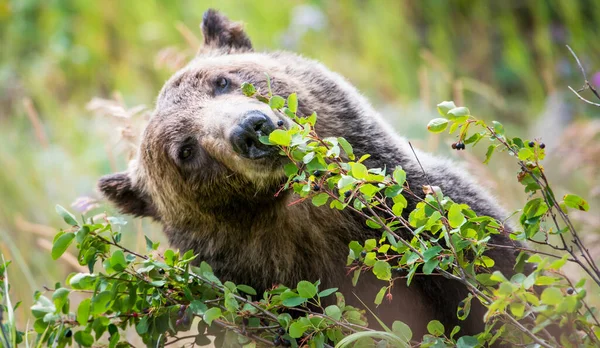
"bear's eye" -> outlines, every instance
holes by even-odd
[[[187,146],[183,146],[179,151],[179,152],[178,156],[180,160],[185,160],[190,158],[193,154],[193,147],[190,145],[185,145]]]
[[[230,83],[229,79],[228,79],[224,77],[219,77],[216,81],[216,87],[222,91],[226,90],[229,87]]]

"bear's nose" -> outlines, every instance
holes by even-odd
[[[268,146],[260,142],[259,137],[264,136],[268,136],[275,128],[275,126],[268,116],[259,111],[251,111],[234,128],[230,136],[230,141],[235,152],[246,158],[254,159],[263,158],[276,152],[277,148],[272,146]]]

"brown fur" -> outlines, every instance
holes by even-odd
[[[249,39],[238,24],[233,24],[215,11],[207,11],[202,25],[206,45],[197,58],[168,81],[160,93],[154,115],[146,128],[137,158],[126,172],[105,176],[99,182],[99,189],[125,213],[152,217],[162,223],[171,244],[182,250],[192,249],[211,265],[222,279],[253,286],[260,292],[279,282],[293,287],[299,280],[322,281],[321,288],[338,287],[344,292],[349,303],[360,306],[353,293],[367,303],[372,303],[376,293],[385,283],[365,274],[356,288],[352,287],[345,266],[350,241],[378,237],[378,233],[366,227],[362,218],[350,212],[315,207],[308,201],[290,205],[296,198],[289,191],[274,197],[284,180],[281,158],[247,159],[234,152],[228,139],[232,129],[248,111],[259,110],[276,122],[279,118],[266,105],[243,95],[239,88],[242,82],[251,82],[262,91],[266,91],[266,72],[271,78],[274,93],[284,96],[297,91],[303,114],[318,112],[317,132],[322,136],[344,136],[359,154],[370,153],[367,166],[392,168],[399,164],[407,171],[409,186],[416,188],[428,183],[405,140],[394,134],[362,96],[341,77],[316,62],[286,52],[254,53]],[[457,304],[468,294],[462,285],[439,276],[417,277],[409,289],[400,281],[394,285],[392,301],[372,310],[385,321],[402,320],[413,328],[416,337],[424,333],[428,320],[439,319],[450,329],[456,324],[463,326],[462,334],[474,334],[482,329],[482,308],[475,308],[468,321],[459,323],[455,316]],[[469,204],[477,213],[503,218],[504,214],[492,198],[451,162],[418,152],[431,181],[456,201]],[[514,256],[501,251],[490,251],[490,255],[505,274],[511,273]],[[178,159],[178,150],[187,143],[195,149],[191,161],[183,162]],[[226,91],[215,88],[215,80],[224,76],[232,82]],[[505,235],[493,236],[493,243],[504,244],[511,243]],[[409,197],[409,211],[417,202]]]

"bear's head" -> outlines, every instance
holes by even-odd
[[[240,88],[242,83],[249,82],[265,95],[268,90],[267,73],[270,78],[273,93],[286,97],[292,92],[297,92],[300,100],[299,113],[306,115],[313,111],[325,114],[332,113],[325,99],[327,94],[339,96],[338,102],[349,103],[343,97],[347,92],[339,89],[351,88],[343,79],[315,62],[290,53],[255,53],[250,41],[240,24],[232,22],[216,11],[210,10],[204,14],[202,26],[204,45],[196,58],[167,81],[158,97],[155,110],[144,132],[137,156],[131,163],[127,171],[105,176],[99,182],[99,190],[124,213],[139,216],[148,216],[160,221],[165,225],[190,228],[203,216],[231,216],[238,208],[269,204],[282,199],[285,193],[277,198],[275,194],[285,181],[283,166],[286,159],[279,155],[276,148],[262,144],[258,137],[271,133],[278,126],[286,127],[291,121],[273,112],[267,104],[244,95]],[[330,116],[323,131],[340,128]],[[351,110],[353,105],[343,105],[345,111]]]

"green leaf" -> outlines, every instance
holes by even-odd
[[[450,208],[448,212],[448,219],[449,223],[452,228],[457,228],[461,226],[462,224],[466,222],[466,218],[464,216],[462,212],[462,209],[460,205],[455,203]]]
[[[274,144],[282,146],[289,146],[291,143],[291,138],[290,134],[286,131],[281,129],[277,129],[275,130],[269,134],[269,141],[273,143]]]
[[[525,148],[521,148],[518,153],[518,158],[523,161],[526,161],[533,157],[533,153],[530,149],[523,147]]]
[[[306,302],[306,298],[298,296],[294,297],[292,297],[284,299],[282,302],[284,306],[289,307],[295,307],[300,305]]]
[[[355,156],[354,157],[353,149],[351,145],[346,139],[342,137],[338,137],[337,139],[339,144],[347,155],[350,160],[354,160]]]
[[[269,101],[269,106],[273,109],[280,109],[284,107],[285,103],[285,100],[280,96],[276,95],[274,97],[273,95]]]
[[[83,326],[87,325],[90,311],[90,305],[91,301],[90,298],[86,298],[79,304],[77,312],[77,321],[79,325]]]
[[[342,313],[341,309],[336,305],[331,305],[325,308],[325,313],[329,316],[335,320],[339,321],[341,317]]]
[[[510,304],[510,310],[513,316],[515,316],[516,319],[518,319],[522,318],[524,314],[525,306],[523,303],[517,302],[515,302]]]
[[[366,179],[368,174],[368,170],[367,170],[366,166],[361,163],[354,163],[351,165],[352,169],[351,173],[353,177],[360,180],[362,179]]]
[[[443,325],[440,321],[436,320],[431,320],[427,325],[427,329],[430,334],[434,336],[440,336],[444,334],[444,327]]]
[[[327,203],[329,196],[327,193],[320,193],[312,197],[312,203],[313,205],[318,207],[323,205]]]
[[[51,255],[54,260],[56,260],[62,256],[62,255],[67,249],[75,238],[75,234],[71,232],[70,232],[62,234],[58,237],[56,241],[54,241],[52,248]]]
[[[489,146],[486,152],[485,159],[483,163],[485,164],[489,163],[490,160],[493,154],[496,147],[496,145],[489,145]]]
[[[391,268],[390,264],[382,260],[377,260],[379,261],[376,261],[373,267],[373,272],[379,280],[390,280],[391,278]]]
[[[566,194],[563,198],[564,201],[567,206],[573,208],[584,211],[588,211],[589,209],[589,205],[587,201],[580,197],[576,195],[572,194]]]
[[[146,247],[147,251],[157,250],[155,248],[155,243],[154,243],[146,236],[145,235]]]
[[[307,299],[314,298],[317,293],[317,289],[315,285],[307,281],[300,281],[297,286],[297,290],[299,295],[300,296]]]
[[[205,312],[203,316],[203,320],[209,325],[211,325],[213,321],[214,320],[220,318],[222,315],[221,309],[217,307],[214,307],[209,309]]]
[[[69,212],[66,209],[59,205],[55,205],[57,206],[55,208],[57,213],[61,216],[66,223],[72,226],[78,226],[78,224],[75,217]]]
[[[356,178],[355,180],[354,177],[348,175],[344,175],[342,174],[340,179],[338,182],[338,188],[341,189],[342,189],[356,182]]]
[[[439,262],[440,261],[436,258],[432,258],[434,259],[431,259],[426,262],[425,263],[423,267],[423,273],[427,275],[431,274],[436,267],[438,266]]]
[[[375,299],[374,302],[376,305],[380,305],[382,302],[385,294],[387,290],[387,287],[385,286],[380,289],[380,290],[377,294]]]
[[[370,219],[369,219],[367,220],[366,221],[366,225],[371,228],[374,229],[379,229],[383,227],[379,224]]]
[[[237,289],[241,291],[250,295],[257,295],[257,293],[255,289],[249,286],[245,285],[241,284],[243,285],[237,285]]]
[[[443,118],[435,118],[428,123],[427,127],[428,131],[432,132],[433,133],[439,133],[444,131],[447,127],[449,122],[447,119]]]
[[[94,315],[105,313],[108,308],[107,307],[108,304],[112,298],[112,293],[109,291],[104,291],[97,294],[97,295],[93,297],[91,305],[91,314]]]
[[[479,342],[476,337],[470,336],[462,336],[457,340],[456,345],[457,348],[474,348],[480,346]]]
[[[542,198],[536,198],[527,202],[527,203],[523,209],[523,215],[527,218],[525,219],[530,219],[543,216],[548,210],[548,207],[545,202]]]
[[[198,316],[202,316],[208,309],[208,308],[205,303],[199,300],[194,300],[190,303],[189,308],[192,314]]]
[[[437,109],[441,116],[446,116],[448,112],[456,107],[455,103],[452,101],[445,101],[441,103],[440,102],[437,106]]]
[[[60,288],[55,290],[52,296],[52,299],[54,303],[57,310],[59,312],[67,301],[70,293],[70,290],[65,288]]]
[[[492,121],[493,126],[495,133],[499,136],[503,136],[504,134],[504,129],[503,125],[499,122],[495,121]]]
[[[544,290],[541,295],[541,301],[543,304],[552,305],[558,305],[563,299],[563,295],[559,288],[549,287],[545,289]]]
[[[126,262],[125,256],[122,250],[115,250],[112,255],[110,260],[111,267],[118,272],[120,272],[126,269],[127,265],[127,260]]]
[[[464,107],[457,107],[448,111],[447,115],[449,119],[457,122],[461,122],[465,121],[470,115],[470,112],[468,108]]]
[[[398,185],[402,186],[406,180],[406,172],[399,166],[398,166],[394,169],[393,176],[394,179]]]
[[[287,99],[287,105],[291,112],[292,112],[295,114],[297,112],[298,104],[297,93],[293,93],[289,95]]]
[[[392,325],[392,331],[405,342],[409,342],[412,338],[412,332],[409,326],[408,325],[401,321],[394,321]]]
[[[90,347],[94,344],[94,340],[93,336],[89,333],[84,331],[79,331],[74,334],[74,338],[76,342],[85,347]]]
[[[136,326],[136,331],[140,336],[145,334],[148,330],[149,326],[148,322],[149,318],[149,316],[144,316],[139,322]]]
[[[318,293],[318,297],[324,297],[328,296],[332,294],[338,290],[338,288],[331,288],[322,291]]]
[[[296,321],[291,324],[288,331],[291,338],[301,338],[304,333],[307,330],[308,326],[300,322],[301,321]]]
[[[438,246],[434,246],[430,248],[429,248],[423,253],[424,261],[427,261],[437,256],[438,256],[439,252],[443,250],[442,247]]]
[[[249,83],[245,82],[243,83],[242,83],[241,87],[243,94],[249,97],[252,97],[256,92],[255,86]]]

